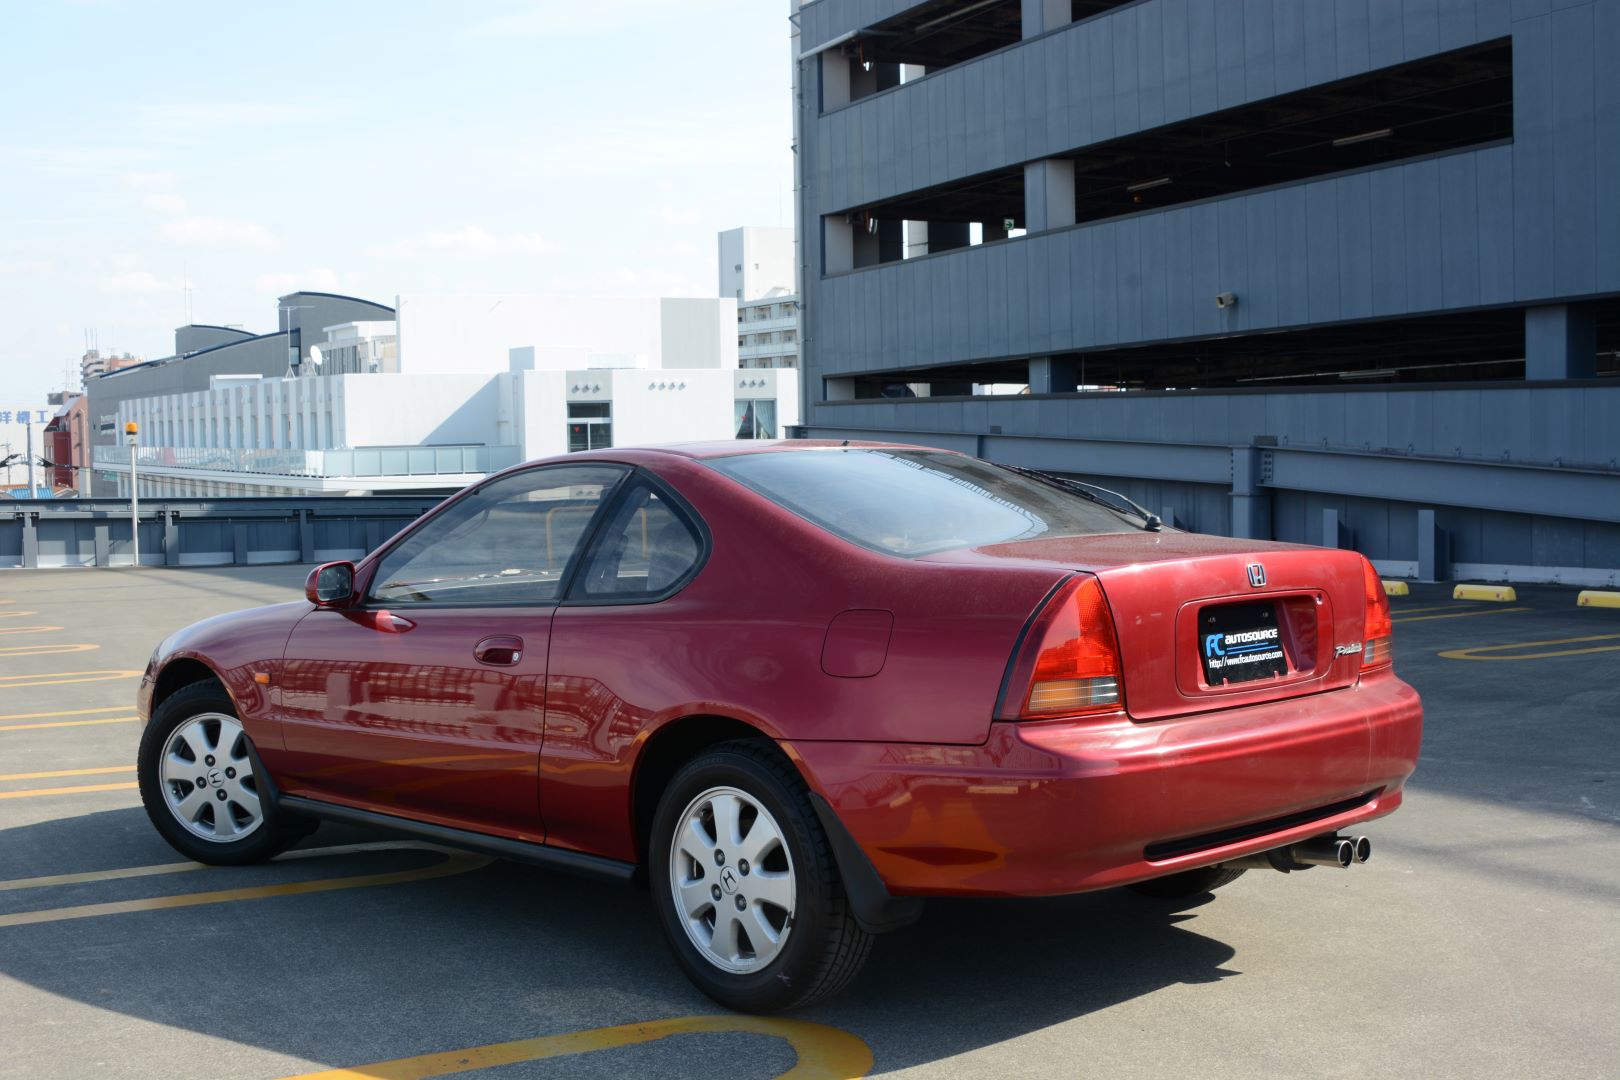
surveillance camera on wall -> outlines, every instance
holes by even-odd
[[[1236,306],[1238,299],[1236,294],[1232,292],[1223,292],[1216,295],[1215,301],[1217,308],[1224,309]]]

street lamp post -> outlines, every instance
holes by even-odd
[[[137,467],[138,423],[131,421],[125,424],[125,435],[130,454],[130,480],[133,565],[138,568],[140,564],[140,548],[138,526],[138,486]]]
[[[26,450],[25,457],[27,469],[28,499],[36,497],[34,454],[32,448],[32,429],[31,410],[24,411]]]

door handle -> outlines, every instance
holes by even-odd
[[[511,666],[520,663],[523,653],[523,642],[521,638],[514,636],[499,635],[486,638],[478,642],[473,651],[475,659],[484,664],[495,666]]]

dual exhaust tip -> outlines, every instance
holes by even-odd
[[[1317,866],[1347,868],[1353,864],[1366,863],[1371,858],[1371,841],[1367,836],[1344,837],[1333,834],[1326,834],[1294,844],[1229,860],[1221,865],[1236,869],[1272,869],[1285,873]]]

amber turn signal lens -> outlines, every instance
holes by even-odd
[[[1379,575],[1370,562],[1363,558],[1366,603],[1361,666],[1362,671],[1389,665],[1393,660],[1392,637],[1393,630],[1388,598]]]
[[[1039,643],[1022,717],[1033,718],[1118,710],[1122,705],[1121,668],[1112,616],[1096,578],[1075,578],[1054,596],[1038,623]]]

